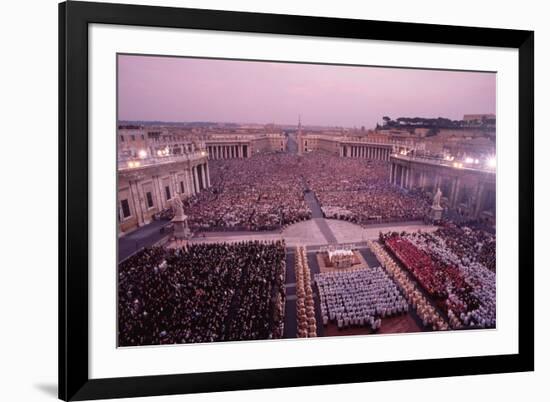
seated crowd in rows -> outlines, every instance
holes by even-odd
[[[456,231],[445,228],[433,233],[420,232],[412,233],[388,233],[380,236],[383,242],[411,273],[422,287],[447,314],[450,324],[455,328],[470,327],[481,328],[496,327],[496,282],[495,273],[488,267],[482,264],[478,258],[472,258],[473,251],[469,249],[466,242],[460,243],[455,239]],[[478,234],[480,241],[484,241],[486,234]],[[460,229],[474,237],[468,230]],[[475,249],[479,245],[475,243],[471,246]]]
[[[414,220],[423,219],[429,208],[429,200],[422,194],[411,191],[407,192],[389,183],[390,167],[389,163],[384,161],[367,161],[359,159],[343,158],[319,152],[314,152],[304,157],[304,163],[311,174],[306,175],[308,185],[315,193],[327,218],[345,219],[359,224],[372,222]]]
[[[271,242],[250,241],[228,244],[195,244],[184,248],[170,249],[157,247],[145,249],[119,264],[118,273],[118,294],[119,346],[126,346],[262,339],[282,338],[282,325],[284,318],[284,303],[285,247],[283,241]]]
[[[380,329],[381,323],[381,318],[408,312],[408,304],[393,281],[381,267],[370,268],[347,271],[334,271],[315,275],[315,280],[319,291],[323,324],[327,325],[329,321],[335,323],[339,329],[351,326],[367,326],[374,330]]]
[[[484,230],[473,229],[468,226],[459,226],[449,222],[437,230],[435,234],[444,239],[446,245],[463,263],[468,264],[476,262],[484,266],[495,273],[496,269],[496,236]]]
[[[212,187],[201,192],[188,200],[184,208],[189,217],[190,227],[195,230],[208,230],[212,228],[237,228],[243,230],[273,230],[285,225],[311,218],[311,212],[304,200],[302,184],[296,175],[298,159],[294,156],[280,153],[260,154],[247,159],[215,160],[209,162]]]
[[[429,208],[429,202],[424,195],[411,191],[407,192],[389,183],[389,163],[382,161],[369,161],[343,158],[323,152],[312,152],[301,157],[295,154],[277,153],[258,154],[246,159],[214,160],[209,162],[212,187],[188,199],[184,207],[192,230],[232,229],[249,230],[270,230],[311,218],[311,211],[304,199],[304,192],[307,188],[314,192],[327,218],[343,219],[358,223],[423,219]]]
[[[392,279],[398,286],[408,303],[416,313],[422,322],[424,327],[433,330],[445,330],[449,329],[448,324],[436,308],[432,304],[418,287],[415,281],[411,279],[407,272],[399,266],[393,258],[389,254],[380,243],[370,240],[367,242],[369,247],[375,255],[377,259]]]

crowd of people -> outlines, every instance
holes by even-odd
[[[297,320],[297,324],[298,328],[297,337],[301,338],[317,336],[317,325],[315,315],[315,310],[313,296],[313,292],[311,280],[311,274],[307,258],[307,253],[305,247],[300,246],[296,248],[295,255],[296,296]]]
[[[311,212],[304,200],[303,185],[297,174],[299,161],[295,155],[280,153],[267,153],[244,159],[214,160],[209,162],[211,181],[211,187],[188,199],[184,208],[189,218],[189,224],[193,230],[229,229],[250,230],[274,230],[286,225],[311,218]]]
[[[446,330],[450,327],[439,312],[425,296],[423,293],[404,271],[387,252],[379,242],[367,241],[369,247],[388,274],[399,287],[408,303],[416,313],[425,328],[429,328],[433,330]]]
[[[380,266],[352,270],[327,272],[315,275],[315,281],[319,290],[323,323],[325,326],[330,321],[336,324],[339,329],[356,326],[361,327],[368,326],[374,331],[380,328],[382,318],[408,312],[408,304],[393,281]]]
[[[496,273],[496,235],[485,230],[472,228],[469,226],[461,226],[448,222],[436,231],[436,235],[444,240],[447,247],[465,264],[478,263],[484,266],[490,270]]]
[[[384,161],[369,161],[340,157],[322,152],[316,152],[300,155],[276,152],[257,154],[245,159],[211,160],[209,166],[212,186],[187,199],[184,206],[192,231],[223,230],[274,230],[293,223],[311,218],[311,211],[304,198],[304,191],[309,190],[313,191],[326,218],[343,219],[359,224],[424,219],[430,204],[425,195],[412,191],[405,191],[389,183],[389,163]]]
[[[390,165],[387,161],[367,161],[359,159],[344,158],[320,152],[314,152],[304,156],[304,164],[307,168],[305,176],[309,187],[314,191],[322,207],[325,217],[346,220],[360,224],[366,224],[372,222],[385,222],[423,219],[429,209],[429,199],[424,195],[417,192],[405,191],[389,183]]]
[[[249,241],[229,244],[196,244],[174,249],[159,247],[147,248],[120,263],[118,269],[118,333],[120,346],[130,346],[280,338],[283,334],[285,265],[285,245],[283,241],[270,242]]]
[[[496,326],[496,280],[495,273],[490,269],[495,265],[488,267],[479,262],[490,257],[474,257],[476,248],[485,248],[478,242],[470,243],[472,237],[483,241],[488,234],[480,234],[476,235],[464,228],[446,227],[432,233],[423,232],[405,233],[388,233],[381,235],[381,239],[388,248],[403,264],[427,293],[440,305],[447,314],[449,322],[453,328],[492,328]],[[462,231],[462,239],[457,239]]]

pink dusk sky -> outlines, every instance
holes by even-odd
[[[118,55],[118,120],[167,121],[173,122],[196,121],[296,124],[300,114],[303,124],[371,128],[382,121],[382,116],[399,117],[442,117],[460,120],[464,114],[496,113],[496,73],[488,73],[323,65],[182,58]]]

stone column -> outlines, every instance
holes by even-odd
[[[185,175],[186,183],[186,187],[191,195],[194,195],[195,193],[194,187],[193,184],[192,171],[192,167],[191,170],[186,170]]]
[[[144,224],[143,214],[143,210],[137,186],[137,183],[134,181],[130,181],[130,192],[132,199],[132,203],[134,207],[134,211],[137,219],[138,221],[138,226],[143,226]]]
[[[405,174],[405,170],[403,166],[401,166],[401,172],[400,183],[400,187],[404,188]]]
[[[453,202],[453,207],[456,207],[457,203],[460,198],[459,199],[460,193],[460,189],[461,183],[460,178],[457,178],[457,180],[454,197]]]
[[[438,175],[436,175],[436,178],[434,188],[434,195],[435,193],[440,186],[441,181],[441,177]]]
[[[202,178],[203,188],[208,188],[208,184],[206,174],[206,163],[203,163],[201,168],[201,172]]]
[[[485,189],[483,183],[479,183],[477,188],[476,191],[475,205],[474,214],[474,218],[478,217],[481,210],[482,203],[484,196],[484,191]]]
[[[172,184],[173,190],[171,193],[173,195],[178,193],[178,189],[176,176],[175,172],[170,172],[170,176]]]
[[[157,208],[160,210],[164,209],[164,198],[162,193],[161,186],[160,177],[158,176],[153,176],[153,187],[156,188]]]
[[[207,185],[207,187],[211,187],[211,184],[209,172],[209,165],[207,162],[205,165],[206,169]]]
[[[392,162],[390,169],[390,184],[393,184],[394,169],[394,165]]]
[[[192,186],[194,194],[197,194],[198,192],[198,178],[196,172],[196,167],[193,166],[191,169],[192,175]]]

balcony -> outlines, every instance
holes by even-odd
[[[182,162],[199,160],[207,157],[208,153],[203,150],[190,153],[186,153],[178,155],[154,156],[150,156],[143,158],[138,157],[132,158],[122,158],[117,161],[117,167],[118,171],[127,171],[150,166],[174,163],[180,163]]]

